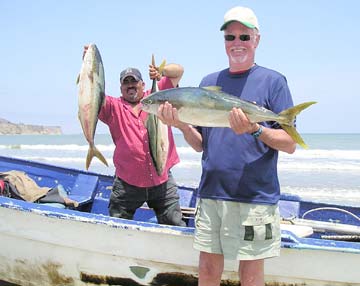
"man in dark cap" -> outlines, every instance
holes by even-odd
[[[108,125],[115,147],[113,158],[115,169],[115,177],[109,205],[109,212],[111,216],[128,219],[132,219],[136,210],[146,202],[150,208],[154,209],[159,223],[172,225],[185,226],[180,207],[176,184],[170,170],[179,160],[171,128],[168,128],[169,150],[165,170],[162,175],[158,175],[151,156],[148,132],[145,124],[148,114],[141,110],[140,100],[149,94],[150,90],[145,91],[145,84],[138,69],[130,67],[120,72],[120,81],[121,97],[105,96],[105,100],[98,116],[101,121]],[[175,64],[165,65],[161,75],[155,66],[149,65],[149,78],[158,80],[158,89],[161,90],[176,87],[181,79],[183,72],[182,66]]]

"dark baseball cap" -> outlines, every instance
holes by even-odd
[[[142,76],[139,70],[135,68],[128,67],[120,73],[120,82],[123,83],[123,81],[126,77],[130,76],[134,78],[137,81],[142,81]]]

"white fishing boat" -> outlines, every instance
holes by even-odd
[[[197,285],[198,252],[192,248],[194,229],[193,213],[196,199],[196,190],[179,185],[179,193],[187,227],[166,226],[157,224],[153,211],[145,207],[138,210],[133,221],[109,217],[107,207],[113,178],[110,176],[50,165],[42,163],[0,156],[0,172],[15,170],[23,171],[40,186],[52,187],[62,185],[69,197],[80,204],[72,209],[41,203],[33,203],[9,197],[0,196],[0,280],[20,285],[157,285],[187,286]],[[280,209],[284,222],[282,226],[282,248],[280,257],[266,260],[265,267],[266,285],[311,285],[315,286],[328,285],[360,285],[360,272],[357,267],[360,261],[360,243],[356,241],[360,236],[360,207],[323,204],[302,200],[295,196],[283,195],[280,202]],[[237,262],[226,261],[221,285],[238,285]]]

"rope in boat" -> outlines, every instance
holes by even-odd
[[[302,216],[303,219],[307,214],[308,214],[315,211],[326,210],[332,210],[342,212],[347,214],[353,217],[359,221],[360,221],[360,217],[359,217],[353,213],[349,211],[343,209],[332,207],[320,207],[322,208],[317,208],[306,211]]]
[[[344,241],[356,242],[360,242],[360,235],[321,235],[320,237],[323,239],[331,240]]]

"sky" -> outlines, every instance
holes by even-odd
[[[128,66],[140,68],[148,89],[152,87],[147,75],[152,53],[159,64],[164,58],[168,63],[180,63],[185,71],[180,86],[197,86],[205,75],[229,67],[224,47],[223,33],[219,29],[223,22],[223,17],[227,10],[235,6],[245,6],[253,9],[259,20],[261,38],[255,60],[257,64],[277,71],[286,76],[295,104],[310,100],[319,102],[301,113],[297,120],[297,127],[300,133],[360,133],[360,125],[357,121],[360,111],[360,59],[359,55],[360,33],[360,0],[270,0],[237,1],[225,0],[218,1],[198,0],[167,1],[163,0],[112,1],[74,0],[0,0],[1,53],[0,86],[0,117],[15,123],[61,126],[64,134],[82,133],[78,117],[78,91],[76,80],[81,67],[83,46],[89,43],[95,43],[100,51],[105,71],[105,90],[107,95],[120,96],[119,73]],[[97,133],[108,133],[107,127],[99,121]]]

